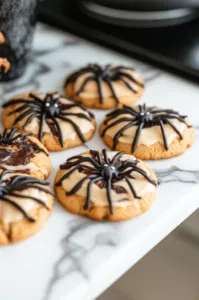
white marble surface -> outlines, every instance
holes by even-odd
[[[4,247],[0,249],[0,300],[92,300],[134,264],[199,206],[199,161],[198,157],[199,149],[199,87],[195,84],[121,55],[49,27],[40,24],[37,29],[34,44],[34,53],[27,71],[24,77],[14,82],[0,85],[1,95],[4,100],[21,91],[35,90],[46,91],[55,89],[62,92],[63,79],[67,73],[76,68],[89,62],[129,64],[137,68],[146,80],[146,92],[140,103],[146,102],[150,105],[156,105],[167,108],[174,108],[184,114],[188,114],[196,130],[196,141],[193,147],[181,156],[172,159],[153,162],[148,163],[156,171],[160,181],[157,193],[157,200],[152,209],[140,217],[122,223],[112,224],[106,222],[98,223],[66,212],[59,204],[55,202],[53,214],[42,231],[28,240],[13,246]],[[51,155],[54,166],[54,171],[51,177],[51,182],[60,164],[70,156],[86,150],[86,145],[74,149]],[[96,131],[95,137],[88,143],[88,147],[93,149],[105,147]],[[101,111],[94,111],[99,125],[105,113]]]

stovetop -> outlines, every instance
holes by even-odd
[[[188,76],[193,79],[199,79],[199,17],[192,22],[181,25],[164,28],[138,29],[120,27],[106,24],[88,17],[78,10],[74,1],[56,0],[46,0],[41,3],[39,15],[40,20],[61,28],[67,31],[93,41],[100,44],[111,48],[133,57],[152,62],[162,66],[165,68],[169,68],[183,76]]]

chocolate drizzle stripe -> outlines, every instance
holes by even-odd
[[[31,222],[35,222],[36,220],[29,215],[23,208],[20,204],[16,203],[14,200],[10,199],[10,196],[13,197],[19,198],[25,200],[29,199],[39,204],[47,209],[49,209],[45,202],[38,198],[21,194],[20,195],[15,192],[21,191],[19,192],[24,191],[31,187],[31,188],[36,189],[40,191],[45,191],[46,189],[46,193],[50,194],[54,196],[54,195],[51,191],[44,188],[41,186],[49,186],[49,183],[46,182],[42,180],[40,180],[30,176],[16,175],[11,176],[8,178],[4,177],[8,174],[14,174],[12,171],[6,170],[1,173],[0,178],[0,202],[4,202],[9,204],[15,208],[16,210],[20,211],[27,220]]]
[[[86,141],[84,136],[79,125],[72,120],[69,116],[75,116],[81,119],[85,119],[91,122],[94,115],[88,113],[87,116],[87,110],[79,103],[72,99],[66,99],[72,103],[66,104],[62,104],[62,97],[55,93],[50,93],[46,94],[43,100],[36,95],[31,93],[29,95],[30,99],[17,99],[9,101],[2,106],[5,108],[11,106],[15,104],[21,105],[8,114],[20,113],[18,117],[15,120],[12,126],[17,125],[18,122],[24,120],[24,124],[23,122],[22,127],[24,130],[30,122],[35,118],[39,120],[39,125],[38,136],[39,140],[42,140],[44,124],[44,120],[48,124],[51,131],[54,136],[56,134],[60,145],[63,147],[64,146],[63,133],[62,129],[59,123],[59,119],[71,124],[82,142],[83,143]],[[81,109],[83,113],[73,113],[68,110],[74,107],[77,107]]]
[[[119,99],[114,88],[113,83],[115,81],[119,81],[123,83],[128,89],[134,93],[138,93],[138,89],[133,88],[133,86],[131,86],[130,82],[135,84],[139,87],[145,88],[143,84],[139,82],[133,74],[129,74],[128,71],[135,71],[131,68],[129,68],[122,66],[116,66],[116,67],[109,65],[104,66],[106,67],[101,67],[100,65],[96,64],[90,64],[86,67],[81,69],[80,70],[73,73],[68,77],[65,83],[65,88],[69,84],[73,83],[73,85],[80,76],[88,74],[88,77],[85,78],[76,92],[76,96],[82,93],[89,82],[94,81],[96,82],[98,89],[99,101],[102,105],[104,97],[102,93],[102,85],[104,81],[108,86],[111,92],[112,96],[116,103],[119,103]],[[124,79],[126,78],[127,80]]]
[[[148,128],[159,125],[161,130],[164,146],[164,148],[168,151],[169,147],[165,130],[164,125],[167,124],[175,131],[181,140],[183,139],[183,136],[178,129],[177,126],[172,123],[172,120],[177,120],[185,124],[189,128],[193,126],[188,125],[185,119],[187,116],[180,115],[179,113],[173,110],[169,109],[158,109],[155,107],[146,107],[146,103],[142,105],[139,105],[139,111],[136,111],[133,107],[124,106],[120,109],[116,109],[106,115],[106,118],[103,123],[105,126],[101,134],[102,138],[109,129],[123,122],[127,122],[127,124],[123,125],[113,137],[113,141],[112,150],[115,150],[119,139],[126,130],[134,126],[137,126],[136,132],[132,142],[132,154],[136,150],[142,130],[145,128]]]
[[[90,150],[90,156],[88,157],[79,155],[72,157],[66,161],[66,163],[60,166],[61,170],[70,170],[62,176],[60,180],[56,184],[56,186],[61,186],[63,181],[76,171],[77,171],[87,175],[79,181],[73,186],[71,190],[66,192],[67,195],[72,195],[78,192],[81,187],[85,181],[89,180],[87,186],[87,193],[85,202],[84,207],[85,210],[88,210],[90,205],[91,199],[91,190],[94,183],[103,182],[103,184],[106,189],[107,197],[110,211],[110,215],[114,213],[113,208],[113,202],[111,192],[114,188],[114,183],[115,183],[121,180],[125,180],[129,187],[131,192],[136,199],[141,199],[137,194],[130,180],[133,178],[131,174],[132,172],[136,172],[140,174],[149,182],[154,185],[157,185],[157,182],[151,178],[144,170],[137,166],[139,160],[130,160],[122,161],[120,160],[123,152],[116,153],[112,159],[109,158],[106,149],[103,149],[101,152]],[[89,162],[92,166],[87,166],[84,162]]]

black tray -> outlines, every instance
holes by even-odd
[[[191,77],[193,79],[199,79],[199,18],[189,23],[181,25],[166,28],[146,29],[127,29],[101,23],[90,18],[81,13],[76,7],[73,0],[47,0],[42,2],[40,6],[39,17],[40,20],[63,29],[67,31],[93,41],[121,52],[130,56],[149,61],[167,68],[168,67],[182,75]]]

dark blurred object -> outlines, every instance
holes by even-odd
[[[191,22],[175,26],[145,29],[117,26],[98,21],[97,19],[91,18],[83,13],[81,5],[82,1],[78,2],[74,0],[46,0],[41,3],[40,12],[40,19],[52,25],[57,26],[68,31],[119,51],[132,57],[139,58],[169,67],[183,75],[188,75],[198,79],[199,77],[199,17]],[[100,0],[100,3],[104,2],[106,0]],[[128,0],[122,0],[123,3]],[[194,14],[198,14],[196,10]]]
[[[79,6],[82,11],[89,16],[100,21],[124,27],[136,27],[141,28],[158,27],[171,26],[183,23],[191,20],[197,17],[197,12],[195,8],[194,3],[198,3],[198,0],[193,1],[187,0],[166,0],[168,1],[160,0],[132,0],[79,0]]]
[[[1,72],[0,77],[0,81],[6,81],[17,78],[23,74],[25,69],[32,40],[33,32],[36,19],[36,11],[38,0],[0,0],[0,31],[4,34],[6,42],[0,47],[0,57],[6,57],[9,61],[11,65],[10,70],[6,73]]]

